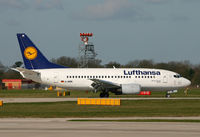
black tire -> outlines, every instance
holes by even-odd
[[[170,94],[166,94],[166,98],[170,98],[171,95]]]
[[[109,93],[105,93],[105,97],[109,98],[107,97],[109,97]]]
[[[100,93],[100,97],[102,98],[106,96],[105,95],[104,93]]]
[[[109,93],[100,93],[100,97],[102,98],[106,97],[107,99],[109,97]]]

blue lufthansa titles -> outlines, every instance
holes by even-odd
[[[126,70],[124,70],[124,75],[161,75],[160,71],[148,71],[134,70],[130,71]]]

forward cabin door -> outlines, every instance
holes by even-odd
[[[163,78],[163,83],[168,83],[168,79],[166,75],[164,75]]]

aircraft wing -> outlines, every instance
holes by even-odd
[[[97,79],[89,79],[94,82],[92,85],[96,90],[104,88],[102,89],[112,89],[113,88],[118,89],[116,88],[121,88],[120,84],[114,83],[109,81]]]
[[[20,73],[23,77],[23,78],[30,79],[34,81],[38,81],[37,82],[41,80],[41,74],[40,73],[35,71],[22,68],[16,67],[18,68],[11,68],[11,69]]]

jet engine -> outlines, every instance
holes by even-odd
[[[122,89],[121,87],[122,92],[121,90],[122,94],[139,94],[141,90],[141,86],[138,84],[122,84]]]

